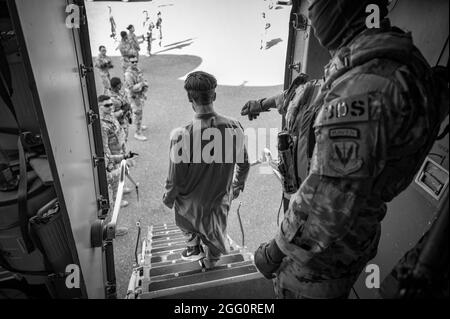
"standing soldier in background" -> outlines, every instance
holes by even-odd
[[[135,33],[135,29],[133,25],[129,25],[127,28],[128,32],[129,30],[128,36],[128,40],[130,43],[132,48],[135,52],[136,57],[139,59],[139,55],[140,47],[138,39]]]
[[[147,42],[147,52],[150,57],[151,55],[152,44],[153,36],[153,30],[155,27],[154,23],[150,20],[149,16],[147,11],[144,11],[146,15],[146,16],[145,20],[143,24],[146,35],[145,39]]]
[[[141,133],[147,128],[142,125],[143,112],[143,108],[146,98],[145,94],[148,90],[148,83],[143,78],[143,74],[141,70],[137,67],[138,60],[136,56],[130,56],[130,66],[125,73],[125,84],[129,99],[134,115],[134,121],[136,128],[136,132],[134,136],[137,140],[141,141],[145,141],[148,139]]]
[[[157,15],[156,29],[159,31],[159,46],[161,46],[163,36],[162,35],[162,21],[161,12],[158,12]]]
[[[119,45],[116,50],[119,49],[122,56],[122,69],[124,74],[130,65],[130,61],[129,63],[130,56],[136,56],[137,51],[133,49],[133,48],[129,40],[128,41],[128,36],[126,31],[122,31],[121,34],[121,41]]]
[[[261,33],[260,50],[267,49],[267,34],[268,30],[270,27],[271,26],[266,17],[266,12],[262,12],[261,15]]]
[[[111,79],[111,88],[108,93],[108,96],[110,96],[114,106],[114,114],[123,130],[125,135],[125,144],[128,140],[129,130],[129,126],[132,122],[131,116],[132,110],[125,93],[122,88],[122,83],[120,79],[116,77]]]
[[[292,197],[284,219],[274,239],[261,245],[255,253],[255,265],[268,278],[274,278],[275,291],[279,298],[347,298],[352,287],[366,265],[376,254],[381,232],[381,222],[387,212],[386,204],[408,187],[430,150],[437,135],[447,105],[441,101],[437,83],[428,64],[412,41],[411,35],[391,26],[387,18],[380,21],[380,28],[366,29],[366,5],[373,2],[379,6],[381,19],[387,15],[388,0],[362,1],[340,0],[336,1],[310,0],[309,15],[316,37],[334,56],[325,68],[325,77],[318,96],[311,102],[299,91],[288,103],[288,108],[297,108],[298,144],[296,149],[301,173],[299,189]],[[268,101],[251,101],[245,105],[242,114],[252,118],[278,103],[284,103],[283,99],[268,99]]]
[[[105,160],[107,172],[108,187],[110,195],[111,203],[112,208],[116,197],[119,179],[119,165],[121,161],[128,158],[125,152],[125,144],[123,131],[113,113],[114,111],[113,103],[110,97],[102,94],[98,99],[101,122],[103,143]],[[116,228],[116,236],[124,235],[129,231],[125,228]],[[121,207],[126,207],[129,203],[123,200],[121,203]],[[124,194],[130,192],[130,190],[124,190]]]
[[[106,55],[106,49],[103,45],[99,47],[99,54],[95,62],[95,66],[99,71],[100,76],[102,80],[102,83],[104,87],[104,93],[106,94],[107,92],[110,88],[110,75],[109,70],[113,67],[111,58]]]
[[[108,7],[109,11],[109,17],[111,29],[111,33],[110,37],[116,40],[116,35],[117,37],[116,30],[116,24],[114,18],[112,14],[112,9],[109,5]]]

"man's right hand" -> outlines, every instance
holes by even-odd
[[[251,100],[244,105],[244,106],[241,111],[241,116],[245,116],[247,115],[250,121],[257,118],[263,110],[262,108],[261,101]]]
[[[255,265],[259,272],[267,279],[273,279],[277,270],[278,270],[281,264],[281,261],[275,262],[271,259],[268,251],[271,243],[262,243],[259,247],[254,254],[254,259]]]

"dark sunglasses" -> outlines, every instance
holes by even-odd
[[[133,64],[137,64],[139,62],[137,61],[129,61]]]
[[[111,103],[107,104],[102,105],[105,107],[110,107],[114,105]]]

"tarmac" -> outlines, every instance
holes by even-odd
[[[270,27],[267,34],[268,49],[260,51],[262,0],[224,0],[161,0],[156,1],[125,2],[103,1],[86,3],[92,52],[95,57],[99,45],[105,45],[115,67],[110,75],[122,77],[119,52],[115,50],[118,44],[110,36],[108,6],[111,6],[118,34],[130,24],[135,24],[137,36],[142,34],[143,10],[149,10],[151,19],[155,22],[157,11],[161,11],[163,22],[163,39],[160,47],[157,40],[153,41],[153,56],[145,55],[146,44],[142,44],[139,65],[150,85],[148,96],[144,109],[144,124],[149,127],[145,133],[149,141],[141,142],[134,140],[134,126],[130,130],[129,149],[139,154],[135,167],[131,169],[131,175],[139,184],[140,202],[137,202],[135,192],[125,198],[131,204],[120,211],[119,226],[129,227],[129,233],[115,240],[115,263],[119,298],[124,298],[133,266],[137,232],[136,222],[140,221],[144,237],[149,225],[174,222],[174,213],[161,203],[169,165],[169,134],[175,128],[186,124],[194,115],[183,87],[185,76],[192,71],[201,70],[214,74],[218,81],[216,111],[239,120],[245,129],[250,128],[266,130],[281,128],[281,118],[277,111],[262,114],[255,122],[240,116],[240,110],[246,101],[282,93],[283,86],[290,6],[276,5],[269,13]],[[242,202],[241,213],[245,236],[245,246],[253,252],[260,244],[273,238],[277,229],[277,214],[281,199],[281,186],[274,174],[261,174],[259,167],[252,167],[244,192],[233,204],[229,214],[228,230],[230,235],[237,243],[241,243],[241,234],[236,211],[238,203]],[[96,72],[97,91],[100,95],[103,90],[100,78]],[[277,146],[266,136],[266,146],[273,150]],[[256,160],[255,155],[251,156],[250,161]]]

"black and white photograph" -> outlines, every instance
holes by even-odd
[[[449,300],[449,267],[449,0],[121,0],[0,0],[0,304],[5,300],[143,299],[161,318],[286,317],[308,301],[285,299],[332,300],[334,305],[358,304],[360,300]]]

